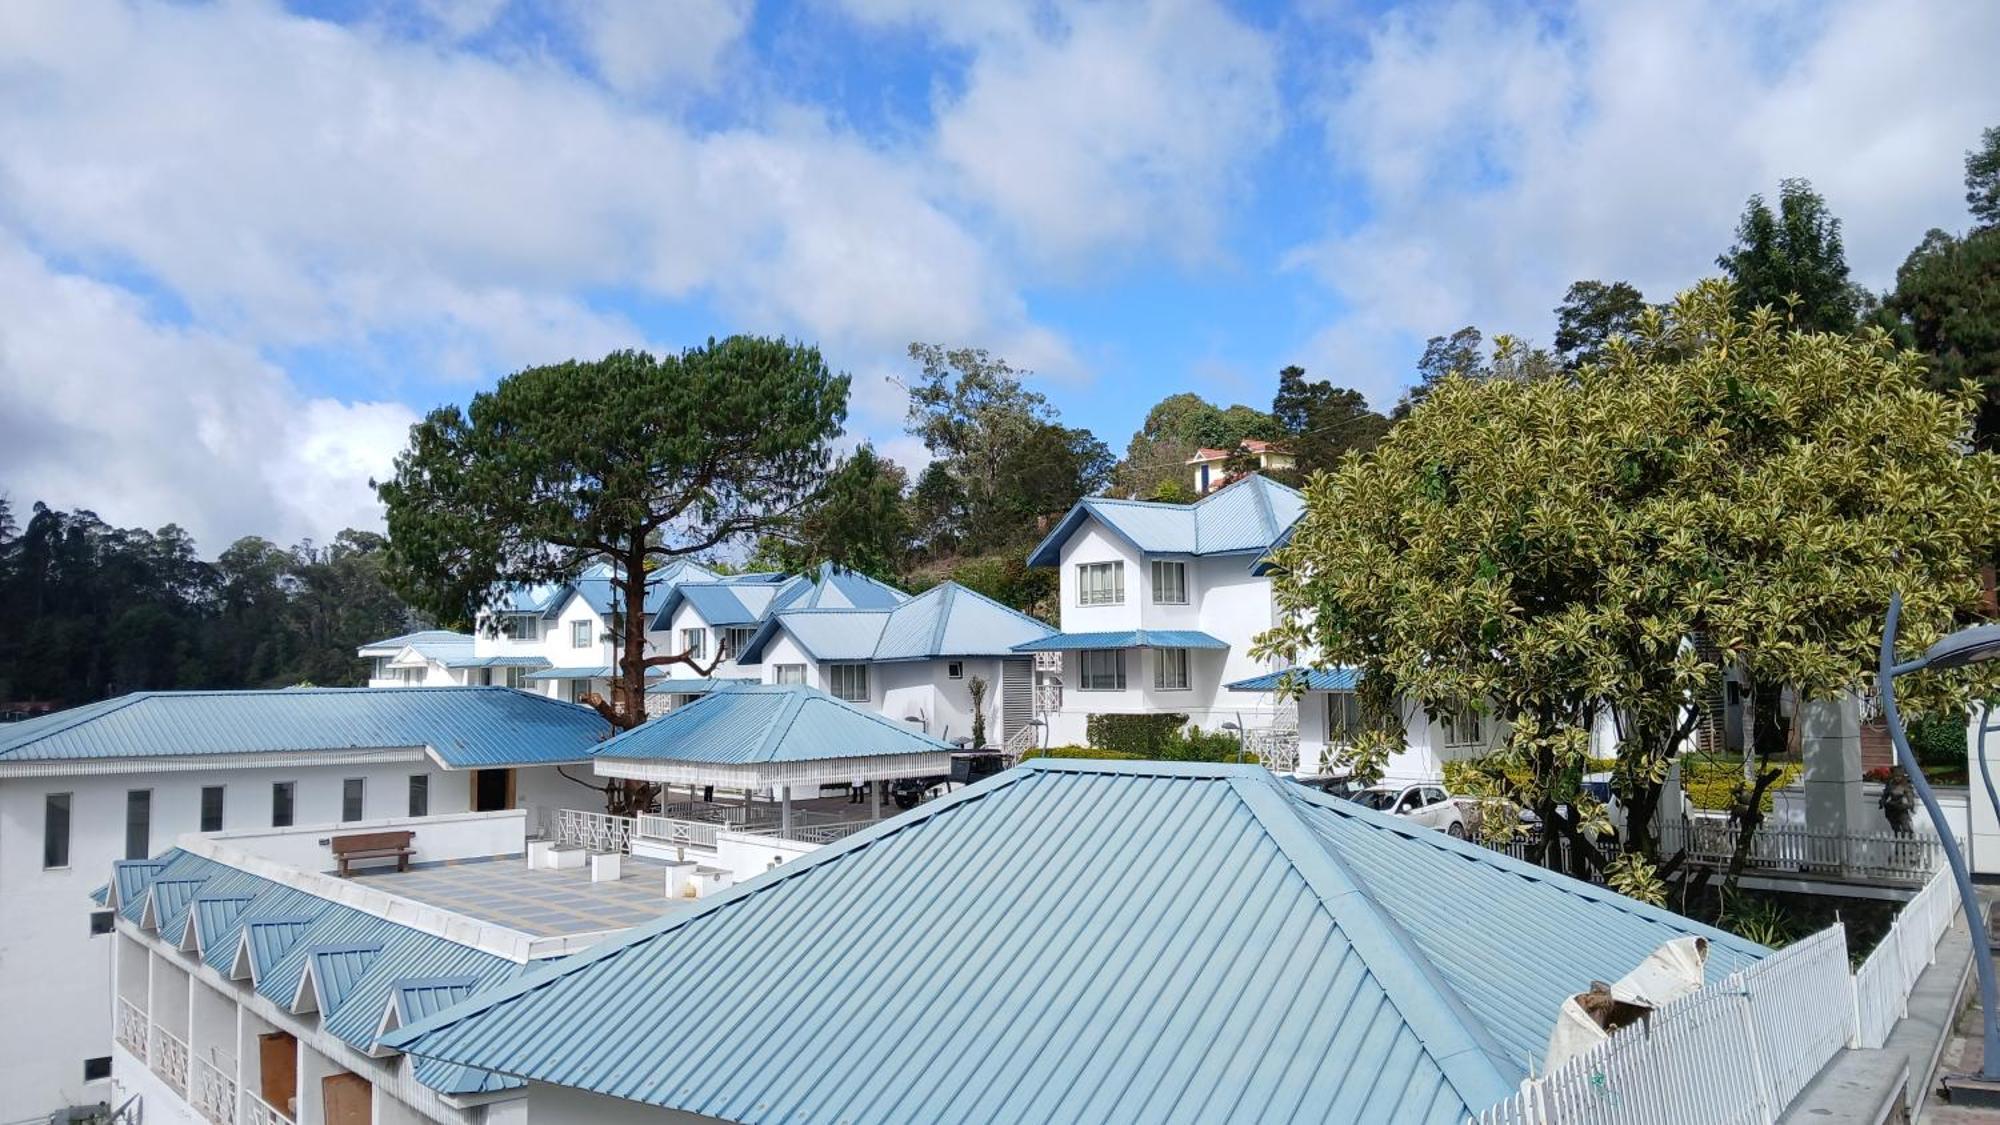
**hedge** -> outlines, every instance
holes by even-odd
[[[1162,758],[1166,744],[1189,722],[1187,714],[1166,713],[1162,714],[1095,714],[1088,717],[1085,728],[1088,740],[1093,747],[1122,752],[1140,758]]]

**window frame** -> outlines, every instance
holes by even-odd
[[[1329,745],[1352,746],[1354,738],[1364,729],[1358,692],[1351,690],[1327,691],[1326,738]],[[1344,711],[1351,710],[1351,716],[1335,713],[1336,705]]]
[[[806,683],[805,667],[803,663],[773,664],[774,674],[773,683],[777,685],[802,685]]]
[[[571,633],[571,650],[586,649],[591,647],[591,622],[586,619],[578,619],[570,621]]]
[[[342,779],[340,823],[349,823],[366,820],[366,777],[351,777]],[[350,801],[352,801],[356,814],[349,816]]]
[[[1488,740],[1484,713],[1477,708],[1468,707],[1444,714],[1440,721],[1446,747],[1476,747],[1486,745]],[[1463,728],[1469,724],[1472,738],[1466,738]]]
[[[125,858],[129,860],[150,858],[152,788],[126,790],[125,832]],[[143,815],[135,823],[134,810],[143,810]],[[135,826],[139,831],[138,847],[135,853]]]
[[[45,794],[43,836],[44,851],[42,870],[69,870],[73,841],[75,810],[75,799],[73,790]],[[57,839],[52,832],[52,812],[58,797],[62,803],[61,812],[60,863],[50,863]]]
[[[962,680],[964,676],[964,665],[962,661],[948,661],[946,668],[946,675],[949,680]]]
[[[728,627],[722,630],[722,651],[726,659],[733,661],[739,660],[743,650],[755,635],[756,627]]]
[[[413,818],[429,816],[429,775],[424,773],[409,774],[406,788],[408,815]]]
[[[1150,562],[1153,604],[1184,606],[1190,604],[1190,592],[1188,587],[1187,564],[1184,560],[1155,559]],[[1178,593],[1178,598],[1162,597],[1162,575],[1170,571],[1178,576],[1173,584]]]
[[[1125,649],[1080,649],[1078,653],[1078,691],[1106,692],[1127,690],[1127,680],[1124,656]],[[1092,667],[1093,659],[1108,659],[1109,668],[1094,671]],[[1108,684],[1099,682],[1107,678],[1115,682]]]
[[[1076,564],[1077,603],[1078,607],[1097,607],[1123,605],[1125,590],[1123,574],[1125,563],[1121,560],[1103,560],[1092,562],[1080,562]],[[1091,576],[1101,572],[1109,575],[1109,583],[1092,580]]]
[[[199,832],[218,832],[223,830],[224,820],[226,813],[226,785],[201,786],[199,798],[198,815]],[[211,793],[215,795],[214,826],[210,828],[209,799]]]
[[[865,663],[846,662],[826,665],[829,693],[844,701],[852,703],[867,703],[872,701],[872,684],[869,674],[869,665]],[[859,696],[845,693],[854,689],[852,683],[843,685],[842,680],[844,675],[848,677],[858,676],[860,683],[860,692]]]
[[[705,660],[707,653],[707,630],[700,628],[682,628],[681,633],[681,646],[684,655],[695,660]]]
[[[1191,651],[1184,647],[1154,648],[1154,690],[1163,692],[1188,691],[1192,689],[1191,663]],[[1170,663],[1177,663],[1180,683],[1168,683],[1167,673]]]
[[[272,782],[271,828],[290,827],[296,825],[297,784],[296,780]],[[281,796],[282,794],[284,815],[281,820],[279,813]]]
[[[518,642],[533,642],[539,640],[539,622],[535,616],[528,614],[506,614],[502,616],[501,634],[505,639]]]

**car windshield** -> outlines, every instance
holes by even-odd
[[[1352,795],[1351,800],[1367,808],[1384,811],[1390,810],[1395,806],[1401,791],[1381,789],[1367,789]]]

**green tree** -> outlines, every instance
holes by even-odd
[[[1979,229],[2000,226],[2000,125],[1983,130],[1980,147],[1967,153],[1965,164],[1966,201]]]
[[[1170,501],[1183,494],[1193,496],[1187,459],[1200,447],[1234,449],[1246,438],[1275,439],[1279,428],[1270,415],[1238,403],[1222,409],[1192,392],[1180,392],[1162,400],[1149,410],[1143,425],[1129,441],[1125,457],[1114,469],[1113,486],[1119,494],[1138,498]]]
[[[1566,369],[1572,370],[1598,360],[1612,339],[1630,337],[1635,334],[1639,321],[1647,306],[1640,291],[1629,283],[1582,280],[1572,283],[1556,310],[1557,327],[1553,342],[1555,353]]]
[[[1389,427],[1388,419],[1370,409],[1364,396],[1357,390],[1335,386],[1328,380],[1308,381],[1304,369],[1292,364],[1281,370],[1271,412],[1277,428],[1276,438],[1293,453],[1295,464],[1294,477],[1301,480],[1314,472],[1333,468],[1346,452],[1372,448]]]
[[[1418,382],[1407,390],[1390,415],[1391,421],[1399,421],[1422,403],[1440,382],[1454,375],[1469,379],[1484,379],[1492,373],[1485,355],[1484,336],[1476,327],[1466,326],[1447,336],[1434,336],[1428,339],[1417,364]]]
[[[1627,848],[1648,863],[1622,875],[1643,883],[1657,847],[1649,829],[1668,761],[1692,731],[1687,699],[1734,663],[1758,683],[1784,683],[1810,699],[1867,687],[1890,592],[1906,595],[1908,643],[1918,648],[1980,611],[1977,567],[2000,534],[2000,457],[1963,446],[1973,403],[1925,390],[1918,357],[1895,350],[1880,331],[1857,336],[1793,332],[1771,311],[1739,317],[1729,286],[1709,281],[1642,319],[1634,343],[1568,380],[1446,380],[1373,451],[1307,486],[1307,511],[1276,558],[1279,627],[1259,640],[1260,654],[1360,667],[1376,713],[1411,699],[1434,714],[1479,707],[1507,723],[1502,791],[1541,813],[1550,838],[1569,837],[1578,855],[1594,855],[1578,834],[1592,809],[1578,789],[1596,717],[1615,715],[1622,737],[1614,785],[1631,814]],[[1931,678],[1911,710],[1947,710],[1975,686],[1971,672]]]
[[[1762,306],[1790,312],[1794,324],[1802,330],[1843,332],[1854,328],[1864,294],[1850,280],[1842,241],[1840,220],[1832,215],[1823,197],[1803,178],[1781,180],[1778,209],[1775,213],[1760,194],[1751,196],[1739,222],[1735,244],[1716,261],[1734,285],[1740,314]]]
[[[831,473],[816,499],[808,506],[794,525],[765,536],[758,544],[758,567],[795,572],[811,571],[822,561],[835,560],[850,569],[890,583],[897,581],[906,564],[913,539],[910,511],[903,496],[908,480],[902,468],[863,444]]]
[[[845,414],[849,380],[830,372],[816,348],[777,339],[738,336],[663,357],[631,351],[519,371],[474,397],[468,410],[441,406],[416,426],[391,478],[376,487],[387,508],[392,581],[411,603],[440,620],[466,622],[509,587],[568,580],[596,562],[610,564],[617,577],[617,672],[610,700],[592,699],[596,709],[621,730],[643,723],[646,669],[676,662],[701,667],[687,652],[647,654],[644,609],[648,570],[668,560],[700,554],[784,526],[816,492],[826,475]],[[611,800],[648,797],[616,786]]]
[[[1878,319],[1885,320],[1903,342],[1929,357],[1928,382],[1936,389],[1947,391],[1968,380],[1977,386],[1981,401],[1973,432],[1980,447],[1993,450],[2000,441],[2000,226],[1991,226],[1959,238],[1941,230],[1930,231],[1899,268],[1894,289],[1885,297]]]

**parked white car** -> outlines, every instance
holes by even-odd
[[[1348,798],[1363,806],[1406,818],[1424,826],[1443,831],[1456,838],[1467,838],[1468,832],[1465,814],[1457,801],[1448,795],[1442,787],[1434,784],[1416,784],[1403,786],[1377,786],[1362,790]]]

